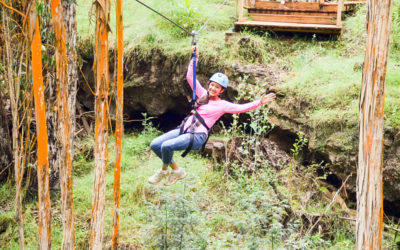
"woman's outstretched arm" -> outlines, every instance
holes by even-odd
[[[254,109],[262,105],[264,105],[271,101],[272,101],[276,98],[275,94],[270,93],[270,94],[263,95],[260,100],[258,100],[251,102],[243,104],[236,104],[226,101],[224,103],[224,112],[227,113],[241,113],[249,111]]]
[[[186,77],[187,80],[191,88],[193,89],[193,58],[189,63],[187,72]],[[202,86],[200,82],[196,79],[196,94],[199,98],[203,96],[203,95],[207,93],[207,90]],[[196,46],[197,54],[196,62],[197,61],[198,56],[198,51]],[[192,48],[192,52],[194,49],[196,48]]]

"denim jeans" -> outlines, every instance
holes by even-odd
[[[163,165],[167,166],[175,161],[172,160],[173,155],[173,151],[184,150],[187,148],[190,142],[190,133],[187,133],[179,135],[181,129],[177,128],[166,133],[156,138],[151,142],[150,147],[155,153],[162,161]],[[199,149],[204,143],[207,137],[206,133],[194,133],[194,139],[192,149],[193,150]]]

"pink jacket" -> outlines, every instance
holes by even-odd
[[[236,104],[229,102],[225,100],[219,100],[217,101],[209,100],[209,103],[200,106],[196,110],[201,116],[204,120],[208,127],[211,128],[218,119],[225,113],[241,113],[246,112],[261,106],[261,101],[259,100],[243,104]],[[188,67],[187,76],[187,81],[193,90],[193,63],[191,59]],[[196,79],[196,95],[199,98],[206,94],[207,94],[207,90],[201,86],[200,82]],[[195,128],[196,133],[207,133],[207,129],[202,125]],[[191,115],[184,125],[185,129],[189,127],[193,118]]]

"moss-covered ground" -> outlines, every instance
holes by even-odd
[[[235,161],[218,164],[197,154],[190,154],[185,158],[181,158],[177,152],[174,158],[188,173],[187,178],[169,187],[147,184],[147,178],[160,168],[160,161],[149,148],[150,141],[160,133],[153,129],[135,133],[126,133],[123,142],[121,182],[120,233],[120,246],[130,248],[157,249],[161,248],[206,249],[313,249],[354,249],[354,227],[349,221],[339,219],[340,216],[349,216],[338,203],[331,204],[330,191],[319,180],[324,178],[317,175],[318,166],[301,167],[290,164],[279,169],[270,168],[267,162],[262,162],[258,171],[251,174],[243,172],[243,163]],[[94,160],[89,152],[93,145],[93,136],[79,139],[74,164],[74,177],[73,184],[76,239],[76,249],[87,249],[90,230],[90,219],[94,176],[93,172]],[[0,249],[18,249],[18,231],[14,216],[13,201],[15,193],[13,183],[8,181],[0,186],[0,198],[2,210],[0,218]],[[112,222],[114,151],[114,141],[112,136],[109,141],[109,158],[106,182],[106,207],[104,221],[104,247],[109,247],[112,233]],[[27,249],[37,249],[37,197],[31,195],[25,199],[23,208],[25,241]],[[52,207],[52,245],[54,249],[60,248],[62,240],[62,225],[60,211],[60,190],[53,190],[51,195]],[[395,242],[395,236],[389,232],[384,233],[384,246],[390,248]],[[311,226],[310,221],[315,222],[319,215],[324,215],[315,230],[306,232]]]

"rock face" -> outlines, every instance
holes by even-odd
[[[356,191],[356,187],[358,156],[358,126],[349,126],[345,127],[332,125],[330,126],[320,126],[312,127],[307,124],[304,118],[300,117],[301,109],[296,108],[290,104],[290,98],[286,98],[281,100],[277,100],[276,104],[272,105],[272,122],[288,134],[292,133],[303,132],[309,140],[308,146],[304,156],[308,162],[320,163],[323,162],[335,176],[334,182],[338,185],[352,173],[352,176],[346,185],[347,191],[355,197]],[[384,164],[383,175],[385,212],[392,215],[400,216],[400,132],[392,128],[386,128],[384,138]]]
[[[190,107],[187,97],[191,95],[191,90],[186,81],[186,71],[190,58],[188,54],[182,55],[166,56],[159,50],[155,49],[145,54],[137,48],[126,55],[124,62],[124,113],[128,120],[140,117],[142,112],[146,112],[150,116],[154,116],[161,117],[165,114],[178,118],[170,121],[176,126],[176,120],[181,120],[189,113]],[[207,86],[209,77],[215,72],[220,71],[228,75],[230,80],[228,90],[223,94],[223,98],[231,100],[237,95],[236,86],[246,76],[247,82],[264,82],[268,85],[274,85],[279,77],[272,69],[258,66],[243,66],[235,65],[228,67],[221,66],[211,62],[213,60],[204,61],[200,58],[197,70],[197,77],[203,86]],[[93,95],[82,77],[80,80],[80,91],[78,94],[79,101],[85,105],[86,109],[93,110],[94,100]],[[92,67],[92,61],[89,57],[84,59],[89,63],[83,65],[83,71],[88,82],[92,90],[94,90],[94,83]],[[112,68],[110,71],[110,84],[114,92],[113,75]],[[114,113],[114,107],[111,103],[111,113]],[[168,118],[164,120],[168,123]]]
[[[124,72],[124,113],[128,120],[140,117],[141,112],[145,112],[151,116],[164,117],[162,124],[169,124],[171,128],[179,124],[180,120],[189,112],[190,107],[185,96],[185,90],[189,95],[191,91],[186,82],[185,77],[189,55],[181,55],[167,56],[157,49],[145,53],[136,49],[126,54]],[[275,129],[269,134],[269,139],[277,143],[282,150],[289,152],[299,132],[303,132],[309,140],[308,147],[303,153],[305,164],[318,163],[324,162],[333,174],[328,179],[333,177],[338,185],[352,172],[353,175],[346,186],[349,192],[355,194],[357,157],[358,151],[358,126],[340,128],[336,125],[328,126],[309,126],[302,115],[302,108],[307,107],[308,103],[297,103],[293,106],[293,97],[287,96],[278,99],[271,107],[270,121],[275,125]],[[245,81],[250,88],[252,83],[262,83],[266,89],[279,85],[280,79],[280,74],[279,70],[262,66],[218,65],[216,59],[208,59],[203,62],[201,57],[198,66],[198,78],[203,86],[207,84],[209,76],[218,70],[228,75],[230,80],[230,86],[224,95],[224,99],[233,100],[238,93],[238,83]],[[385,133],[384,184],[385,208],[399,216],[400,206],[400,133],[393,129],[387,129]],[[86,84],[81,79],[78,100],[83,103],[87,110],[93,110],[94,98]],[[85,75],[93,89],[93,77],[91,61],[89,57],[83,68]],[[111,104],[111,113],[113,113],[113,104]],[[111,69],[111,83],[113,78]]]

